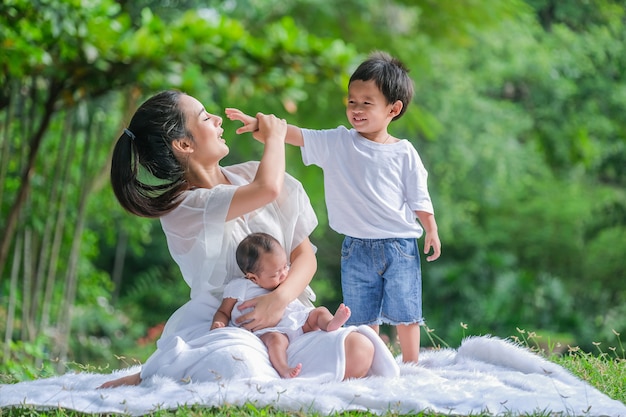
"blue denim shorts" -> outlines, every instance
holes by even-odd
[[[342,244],[341,277],[344,303],[351,309],[351,316],[346,324],[350,325],[401,324],[424,324],[422,313],[422,284],[420,259],[418,246],[416,238],[360,239],[346,236]]]

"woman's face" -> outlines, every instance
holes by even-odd
[[[229,149],[222,137],[223,131],[222,126],[222,117],[208,113],[200,102],[193,97],[184,94],[180,99],[180,106],[186,116],[186,120],[187,128],[193,137],[193,143],[194,151],[191,157],[202,160],[201,162],[209,163],[218,161],[228,154]]]

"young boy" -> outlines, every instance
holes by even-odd
[[[245,313],[236,308],[241,302],[272,291],[282,283],[287,277],[289,269],[286,253],[278,241],[267,233],[252,233],[241,241],[236,251],[236,260],[246,278],[234,279],[225,286],[222,304],[214,316],[211,330],[224,327],[231,323],[235,324],[235,319]],[[296,299],[288,305],[282,318],[276,327],[263,329],[254,332],[264,343],[268,349],[270,362],[282,378],[292,378],[298,376],[303,366],[299,363],[289,368],[286,351],[290,340],[299,335],[316,330],[333,331],[341,327],[350,316],[350,309],[342,303],[333,317],[326,307],[309,308]]]
[[[388,132],[389,124],[403,115],[412,99],[414,88],[405,65],[385,52],[374,52],[353,72],[348,85],[348,99],[346,115],[353,128],[349,130],[342,126],[328,130],[311,130],[289,125],[286,142],[300,147],[304,165],[317,165],[323,169],[326,202],[330,228],[345,235],[342,246],[341,275],[344,303],[350,306],[352,313],[347,325],[369,324],[378,333],[380,324],[386,323],[396,327],[403,361],[417,363],[420,345],[420,325],[424,322],[422,317],[421,270],[417,239],[425,232],[424,253],[431,253],[426,259],[431,262],[440,257],[441,249],[433,207],[427,187],[427,173],[417,152],[409,141],[392,137]],[[227,117],[245,123],[236,133],[250,132],[256,130],[256,119],[233,109],[227,109]]]

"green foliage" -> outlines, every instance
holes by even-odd
[[[621,76],[606,72],[624,65],[613,53],[600,53],[610,60],[595,59],[599,49],[613,49],[625,31],[612,25],[586,28],[581,34],[553,22],[552,32],[546,32],[526,15],[496,27],[476,34],[477,42],[466,50],[437,51],[435,66],[440,70],[417,81],[418,99],[443,127],[431,141],[415,143],[431,173],[430,181],[444,250],[442,260],[424,266],[424,307],[429,324],[448,335],[447,331],[459,333],[458,322],[480,323],[479,331],[500,334],[518,323],[535,323],[546,329],[571,332],[587,350],[594,336],[608,334],[605,314],[623,303],[623,266],[616,259],[623,250],[624,201],[621,168],[615,168],[622,160],[613,149],[622,147],[624,139],[622,120],[611,107],[621,100],[612,100],[621,90]],[[599,306],[607,306],[590,327],[584,312],[595,310]],[[611,313],[611,323],[621,330],[625,324]],[[597,167],[606,165],[611,181]],[[598,91],[611,84],[617,91]],[[591,106],[595,98],[604,105]],[[592,134],[581,135],[581,127]]]
[[[146,333],[146,322],[132,320],[125,311],[119,310],[110,305],[106,298],[100,297],[96,303],[85,303],[76,307],[72,325],[73,335],[71,340],[72,358],[74,362],[83,363],[91,363],[92,365],[105,366],[112,364],[117,364],[116,352],[129,352],[134,346],[137,340]]]
[[[56,0],[37,2],[15,0],[3,3],[1,17],[3,52],[0,64],[5,70],[3,74],[3,85],[7,80],[36,76],[53,79],[69,88],[67,99],[74,95],[78,97],[84,95],[86,90],[106,91],[116,79],[106,77],[106,73],[114,71],[112,59],[117,49],[111,47],[110,39],[115,39],[128,30],[129,24],[128,19],[118,19],[119,7],[115,2],[107,0],[85,3]]]
[[[188,299],[189,295],[189,289],[182,279],[179,271],[173,268],[165,269],[161,267],[152,267],[151,269],[141,272],[134,280],[131,287],[127,289],[124,296],[123,303],[125,310],[132,314],[135,321],[143,323],[150,326],[164,322],[170,315]],[[145,311],[150,311],[150,315],[145,317]]]
[[[230,97],[247,98],[261,91],[281,106],[298,95],[302,86],[319,81],[321,85],[341,71],[354,52],[340,41],[317,38],[297,28],[287,16],[262,29],[262,36],[251,35],[240,22],[204,9],[202,13],[182,10],[163,16],[148,8],[135,9],[130,5],[104,0],[86,3],[58,0],[33,3],[15,0],[0,5],[0,42],[3,46],[0,97],[3,166],[2,213],[21,213],[24,222],[1,223],[2,228],[16,227],[16,239],[9,242],[16,250],[0,262],[2,291],[0,313],[7,317],[25,315],[27,321],[12,321],[9,337],[19,338],[20,326],[36,329],[40,326],[66,328],[66,313],[75,302],[81,314],[74,323],[71,355],[81,358],[96,354],[99,360],[112,357],[108,349],[128,350],[115,336],[123,333],[132,344],[150,322],[160,322],[188,298],[188,292],[164,245],[158,223],[135,218],[123,213],[108,187],[107,159],[120,126],[145,95],[164,88],[180,88],[201,98],[210,109]],[[137,305],[130,321],[114,312],[105,313],[97,307],[109,298],[111,290]],[[122,285],[112,286],[113,263],[124,265]],[[27,278],[9,286],[7,264]],[[43,312],[20,301],[31,298],[41,300],[45,297]],[[21,266],[18,256],[21,251],[33,253],[32,264]],[[45,350],[55,344],[63,351],[64,329],[57,344],[50,338],[41,342]],[[115,254],[125,238],[129,256]],[[155,315],[147,321],[144,316],[146,305],[152,305]],[[240,159],[250,159],[250,153],[244,149]],[[28,151],[39,157],[27,162]],[[21,152],[4,152],[13,148],[25,150]],[[21,300],[11,307],[10,298]],[[29,172],[25,182],[19,174]],[[23,241],[23,249],[14,245]],[[10,240],[13,232],[3,235]],[[29,195],[19,201],[18,195]]]
[[[47,353],[46,345],[47,341],[45,337],[40,337],[35,342],[17,341],[11,341],[8,347],[8,357],[3,354],[2,361],[0,368],[0,383],[11,383],[21,381],[47,377],[56,375],[56,363],[49,360]]]
[[[623,255],[626,251],[626,66],[624,12],[622,2],[609,0],[547,2],[543,0],[493,2],[419,1],[345,0],[340,8],[325,0],[270,0],[157,2],[100,0],[87,2],[7,0],[0,5],[0,175],[4,176],[0,196],[0,228],[5,229],[8,214],[24,184],[22,176],[35,132],[41,126],[45,132],[30,178],[29,190],[6,266],[0,273],[0,318],[9,317],[10,266],[18,239],[32,264],[19,261],[19,276],[34,276],[42,264],[54,272],[50,327],[55,328],[72,268],[76,225],[85,222],[78,249],[76,311],[70,354],[103,362],[123,351],[144,358],[151,350],[135,343],[188,298],[188,290],[168,252],[158,221],[134,218],[121,210],[108,185],[108,160],[111,147],[132,111],[152,92],[175,86],[199,97],[210,111],[220,113],[225,106],[277,114],[298,125],[317,129],[346,124],[344,101],[350,71],[371,49],[386,49],[409,65],[418,93],[405,116],[390,126],[392,134],[412,140],[427,166],[444,254],[436,263],[423,263],[424,311],[429,325],[446,341],[461,338],[467,330],[458,323],[473,323],[472,332],[508,335],[518,326],[537,327],[591,350],[595,341],[604,342],[626,327]],[[320,169],[302,165],[299,149],[287,147],[288,171],[304,184],[321,223],[311,238],[318,249],[318,272],[312,284],[320,303],[333,308],[341,301],[339,266],[340,236],[328,229]],[[230,152],[225,164],[260,158],[262,147],[249,137],[235,137],[236,122],[223,121]],[[33,351],[19,361],[43,362],[54,341],[41,336],[15,348]],[[57,263],[40,255],[55,242],[45,232],[60,223]],[[18,281],[15,316],[21,317],[29,288]],[[114,282],[115,264],[124,261],[120,283]],[[11,338],[20,340],[22,322],[17,319]],[[38,368],[10,371],[26,378]],[[84,193],[88,196],[85,214],[79,210]],[[44,282],[33,278],[31,291]]]

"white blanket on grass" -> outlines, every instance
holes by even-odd
[[[365,410],[378,414],[392,413],[413,414],[422,411],[430,411],[447,415],[475,415],[480,413],[495,415],[524,415],[538,412],[545,415],[549,412],[570,416],[603,416],[626,417],[626,405],[608,397],[564,369],[521,347],[501,339],[485,336],[466,338],[458,349],[423,350],[418,365],[400,364],[400,376],[390,377],[378,376],[340,382],[321,382],[306,378],[282,379],[254,378],[223,380],[199,383],[180,382],[164,377],[151,377],[139,385],[100,390],[95,388],[111,378],[138,372],[139,366],[118,371],[113,375],[81,372],[21,383],[0,385],[0,407],[27,406],[39,409],[60,407],[86,413],[118,413],[141,415],[164,409],[174,409],[183,405],[191,406],[214,407],[252,403],[258,408],[269,406],[285,411],[311,413],[326,415],[349,410]]]

